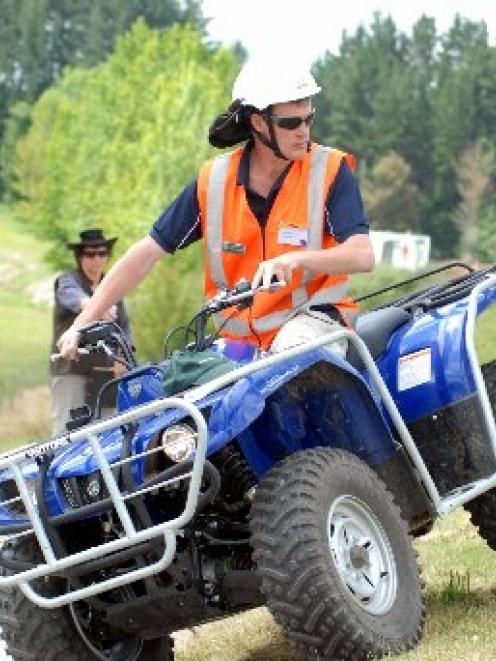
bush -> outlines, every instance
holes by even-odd
[[[129,34],[119,39],[115,53],[103,64],[91,70],[67,70],[58,86],[47,91],[33,108],[31,129],[18,145],[16,163],[19,192],[26,200],[17,207],[22,218],[53,243],[48,258],[58,268],[70,265],[73,259],[65,244],[85,228],[99,226],[108,234],[120,237],[115,249],[119,253],[146,234],[155,218],[196,174],[200,164],[212,154],[206,136],[208,124],[227,105],[229,86],[239,65],[232,52],[226,49],[213,50],[204,43],[200,33],[191,28],[176,26],[165,32],[153,31],[140,20]],[[182,255],[183,261],[167,259],[131,301],[136,342],[146,354],[157,350],[169,317],[183,318],[189,315],[196,290],[201,292],[199,254],[193,249]]]

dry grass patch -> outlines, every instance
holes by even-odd
[[[49,435],[51,427],[50,406],[50,394],[47,386],[40,386],[31,389],[27,389],[4,401],[0,407],[0,452],[41,439]]]
[[[241,614],[236,615],[205,625],[178,632],[175,636],[175,649],[177,661],[301,661],[300,657],[295,653],[266,608],[258,608]]]

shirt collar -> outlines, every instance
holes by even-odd
[[[237,185],[241,185],[245,187],[245,189],[249,189],[249,170],[250,154],[253,147],[253,141],[249,140],[245,146],[239,163],[237,175]],[[281,187],[286,176],[293,162],[291,161],[283,172],[275,182],[271,192],[278,191]]]

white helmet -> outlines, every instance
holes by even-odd
[[[233,101],[239,99],[243,105],[252,106],[260,110],[264,109],[273,104],[299,100],[315,95],[321,90],[310,72],[300,65],[280,62],[269,62],[264,60],[248,62],[243,66],[234,83],[232,94]]]

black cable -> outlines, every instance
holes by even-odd
[[[210,345],[217,339],[220,337],[220,334],[222,330],[231,319],[235,316],[241,312],[241,310],[237,309],[231,313],[223,322],[212,336],[211,335]]]
[[[185,324],[174,328],[169,331],[166,335],[163,342],[163,352],[165,359],[170,355],[170,351],[168,347],[169,343],[175,334],[180,332],[181,330],[185,330],[185,339],[186,345],[188,342],[187,336],[188,332],[188,328]]]
[[[427,310],[451,303],[459,300],[471,292],[474,286],[483,280],[488,273],[494,270],[494,265],[478,271],[474,271],[467,275],[461,276],[441,285],[438,285],[396,302],[395,305],[400,305],[407,309],[411,309],[416,306],[421,307]]]
[[[201,350],[198,346],[198,336],[199,334],[198,321],[204,317],[209,316],[215,310],[210,310],[208,305],[206,305],[193,317],[186,327],[185,336],[185,344],[187,344],[187,339],[190,334],[194,334],[195,347],[197,350]],[[206,322],[204,322],[204,327],[206,327]]]
[[[452,268],[459,267],[464,268],[473,274],[474,270],[471,266],[462,262],[450,262],[450,263],[438,268],[427,271],[421,274],[396,283],[375,291],[363,295],[354,299],[357,303],[374,297],[392,290],[417,281],[430,276]]]

